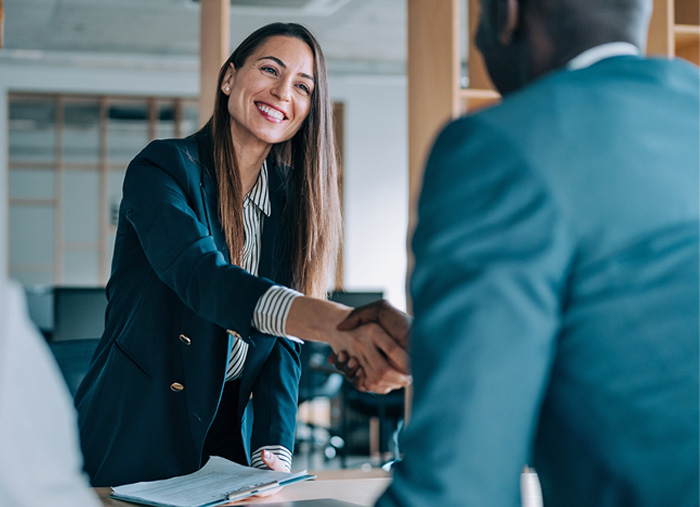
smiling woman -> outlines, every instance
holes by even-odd
[[[242,252],[240,213],[233,212],[241,207],[241,200],[253,187],[264,161],[268,156],[288,167],[294,168],[290,175],[298,185],[296,189],[309,188],[309,200],[300,203],[298,236],[309,241],[305,254],[297,248],[294,263],[299,271],[299,286],[304,293],[323,297],[340,238],[340,216],[337,186],[337,167],[332,112],[325,62],[320,46],[306,28],[293,24],[272,24],[259,29],[242,42],[221,68],[214,114],[210,123],[213,132],[215,161],[223,225],[232,259],[239,259]]]
[[[310,48],[301,40],[277,36],[269,39],[256,50],[238,71],[231,62],[224,77],[223,86],[223,93],[229,97],[228,110],[231,117],[231,131],[234,144],[245,145],[248,152],[267,154],[272,144],[286,141],[295,133],[306,118],[310,109],[313,86],[314,60]],[[245,170],[244,163],[239,157],[240,170]],[[260,168],[257,160],[252,164],[252,168]]]
[[[112,486],[185,474],[199,469],[212,454],[261,468],[290,470],[300,374],[300,339],[328,342],[336,352],[346,350],[363,364],[367,388],[381,393],[408,384],[406,351],[375,324],[343,332],[336,327],[350,312],[350,308],[325,300],[326,288],[339,247],[340,217],[335,146],[325,61],[316,39],[301,25],[276,23],[253,32],[233,53],[219,71],[214,112],[206,126],[188,138],[152,141],[130,164],[125,177],[108,296],[106,327],[89,370],[76,395],[85,465],[94,486]]]

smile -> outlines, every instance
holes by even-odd
[[[279,121],[283,121],[286,117],[284,113],[276,109],[266,105],[262,103],[256,103],[256,106],[261,112],[275,120]]]

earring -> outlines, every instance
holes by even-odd
[[[230,87],[228,86],[227,86],[223,89],[227,92],[231,91],[230,90]]]

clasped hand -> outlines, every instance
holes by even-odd
[[[411,381],[409,359],[407,349],[410,318],[384,301],[371,304],[353,311],[349,307],[332,302],[303,296],[294,299],[289,312],[286,324],[287,335],[297,336],[307,340],[325,342],[332,346],[334,362],[346,376],[352,371],[351,380],[358,389],[384,394],[392,390],[407,386]],[[343,363],[339,358],[348,357],[349,364]]]
[[[365,335],[365,340],[369,339],[371,343],[365,343],[363,350],[369,353],[358,355],[348,348],[329,355],[328,362],[336,366],[357,389],[385,394],[392,390],[407,386],[411,382],[409,361],[407,352],[409,337],[412,321],[411,317],[393,307],[385,299],[353,310],[337,327],[338,331],[357,332]],[[387,370],[384,363],[389,366]]]

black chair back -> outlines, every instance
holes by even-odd
[[[53,318],[54,322],[52,337],[52,341],[92,338],[101,336],[104,330],[107,301],[105,287],[55,287],[53,292],[54,304]]]
[[[100,339],[77,339],[75,340],[66,340],[49,342],[50,347],[61,371],[71,394],[74,397],[81,382],[88,371],[92,357]]]

